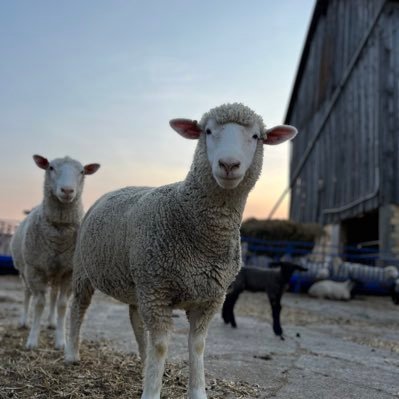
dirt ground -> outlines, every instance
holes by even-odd
[[[236,309],[238,329],[234,329],[223,324],[219,314],[214,318],[207,338],[206,364],[209,398],[221,398],[348,399],[352,398],[371,399],[399,398],[399,307],[395,307],[388,297],[360,297],[350,302],[321,301],[303,295],[287,293],[283,298],[282,323],[287,340],[283,341],[274,336],[270,325],[271,315],[265,294],[246,294],[240,297]],[[140,379],[140,373],[133,373],[137,350],[129,323],[127,306],[97,292],[89,309],[83,329],[82,367],[69,370],[62,362],[62,354],[51,349],[52,331],[44,330],[39,350],[31,352],[24,350],[23,346],[27,333],[19,331],[16,327],[22,304],[22,294],[19,279],[13,276],[0,276],[0,398],[56,398],[60,397],[79,398],[139,398]],[[169,368],[165,376],[165,391],[162,398],[184,398],[187,369],[187,342],[188,324],[183,313],[176,312],[174,333],[172,337],[169,354]],[[39,370],[43,382],[39,384]],[[94,374],[102,368],[103,374]]]

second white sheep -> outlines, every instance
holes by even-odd
[[[18,227],[11,242],[11,249],[14,265],[19,271],[23,282],[25,295],[23,312],[20,323],[20,327],[26,327],[30,300],[33,295],[33,320],[26,346],[29,349],[37,347],[40,330],[40,322],[45,303],[45,295],[49,284],[51,287],[49,323],[52,327],[55,323],[55,307],[57,302],[57,314],[55,347],[59,349],[64,346],[64,319],[68,297],[71,291],[72,259],[76,241],[77,231],[83,215],[83,209],[81,197],[83,188],[84,177],[94,173],[99,169],[100,164],[91,164],[84,166],[79,162],[68,157],[56,159],[50,162],[42,156],[34,155],[34,160],[37,166],[45,171],[44,190],[44,197],[42,203],[31,211]]]

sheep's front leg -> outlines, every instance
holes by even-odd
[[[31,292],[28,287],[24,284],[24,301],[23,312],[20,319],[19,324],[19,328],[27,328],[28,324],[29,308],[30,300],[31,296]]]
[[[71,293],[71,282],[69,276],[61,283],[58,301],[57,304],[57,320],[56,331],[55,348],[60,349],[64,348],[65,342],[65,316],[67,305],[68,300]]]
[[[56,323],[55,310],[58,293],[58,287],[54,285],[51,287],[50,294],[50,306],[48,320],[48,328],[54,329],[56,327]]]
[[[210,304],[209,306],[198,309],[192,309],[186,313],[190,324],[189,341],[188,339],[189,349],[189,362],[190,366],[189,387],[189,399],[207,399],[206,391],[204,365],[204,358],[205,342],[208,328],[211,320],[220,305]]]
[[[27,349],[32,349],[37,347],[40,331],[40,323],[43,311],[45,304],[45,297],[47,285],[45,279],[41,276],[32,276],[31,280],[28,277],[29,285],[31,289],[33,300],[33,320],[26,346]]]
[[[156,316],[153,314],[149,315],[146,309],[142,312],[146,326],[149,332],[147,346],[147,352],[145,362],[143,395],[142,393],[141,399],[160,399],[160,395],[162,386],[162,379],[172,327],[171,318],[172,314],[172,310],[168,308],[156,309]]]

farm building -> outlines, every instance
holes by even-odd
[[[351,244],[373,242],[377,245],[382,259],[399,255],[399,1],[377,0],[317,0],[303,50],[286,115],[285,123],[295,125],[300,133],[293,142],[290,164],[290,184],[291,192],[290,215],[292,220],[302,222],[316,222],[329,227],[333,234],[332,244],[339,243]]]

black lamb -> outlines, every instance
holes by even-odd
[[[308,271],[303,266],[289,262],[279,262],[270,262],[270,268],[266,269],[262,269],[253,267],[242,267],[235,280],[229,288],[222,310],[222,315],[223,319],[226,324],[230,323],[233,328],[237,327],[234,314],[234,306],[239,296],[243,291],[258,292],[265,291],[268,296],[272,310],[273,324],[273,330],[275,334],[283,339],[283,331],[280,322],[281,302],[281,298],[289,282],[292,275],[296,271]]]

